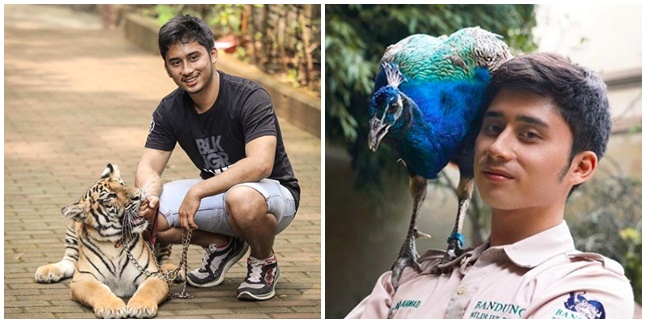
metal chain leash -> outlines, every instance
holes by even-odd
[[[182,254],[179,265],[172,271],[163,273],[157,259],[154,254],[154,247],[150,247],[146,242],[146,246],[150,249],[153,254],[153,259],[159,270],[156,272],[151,272],[141,266],[131,253],[127,246],[125,239],[126,234],[122,234],[121,244],[130,260],[137,269],[148,277],[154,276],[167,282],[169,289],[168,298],[173,299],[173,298],[182,299],[192,299],[194,296],[186,292],[187,280],[186,278],[184,279],[183,288],[180,293],[171,293],[170,289],[183,266],[183,269],[186,276],[187,272],[187,255],[190,244],[192,231],[189,229],[188,231],[184,230],[182,232],[182,245],[183,247]]]
[[[174,270],[172,272],[174,275],[173,279],[169,281],[169,298],[192,299],[194,296],[186,292],[187,281],[186,277],[184,279],[182,292],[170,294],[170,288],[181,267],[182,267],[186,276],[188,273],[187,268],[187,255],[191,239],[192,230],[190,228],[188,231],[184,230],[182,232],[182,243],[183,249],[181,258],[178,267]]]

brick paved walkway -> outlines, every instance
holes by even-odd
[[[4,318],[95,318],[92,311],[70,300],[69,280],[55,284],[36,284],[33,277],[37,266],[61,260],[66,222],[60,214],[61,207],[74,202],[97,179],[108,162],[120,165],[125,182],[133,183],[135,168],[143,148],[151,114],[161,98],[175,87],[165,72],[160,58],[126,41],[121,30],[110,31],[102,30],[98,16],[74,12],[62,7],[30,5],[5,5],[5,120],[4,303]],[[302,186],[303,193],[300,211],[291,226],[277,237],[275,246],[282,272],[275,299],[263,302],[240,302],[235,299],[235,290],[244,277],[246,269],[242,262],[235,265],[221,286],[204,289],[187,289],[196,297],[191,300],[170,300],[160,306],[158,318],[321,318],[320,195],[320,139],[280,119],[287,150]],[[181,150],[174,153],[164,174],[164,180],[197,177],[197,172]],[[192,246],[189,253],[189,269],[200,265],[202,253],[201,248]],[[180,248],[175,247],[173,258],[177,263]],[[174,292],[182,287],[175,285]]]

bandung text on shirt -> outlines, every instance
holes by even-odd
[[[204,170],[216,175],[221,173],[226,170],[230,166],[228,154],[223,149],[220,144],[221,136],[211,136],[210,138],[196,139],[196,144],[198,149],[204,160]]]
[[[522,314],[526,309],[516,304],[502,303],[494,301],[482,301],[478,300],[476,304],[469,317],[473,319],[493,319],[516,318],[521,318]]]

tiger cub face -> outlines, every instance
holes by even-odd
[[[108,164],[101,177],[94,185],[89,188],[77,203],[63,207],[61,211],[63,216],[83,224],[88,235],[97,240],[116,242],[121,240],[122,234],[139,234],[147,228],[147,221],[138,215],[139,206],[145,197],[143,191],[137,188],[128,186],[121,180],[119,167]]]

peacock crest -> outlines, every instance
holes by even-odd
[[[394,88],[398,88],[400,84],[406,80],[402,73],[401,73],[397,64],[393,63],[383,62],[382,67],[386,76],[387,83]]]

